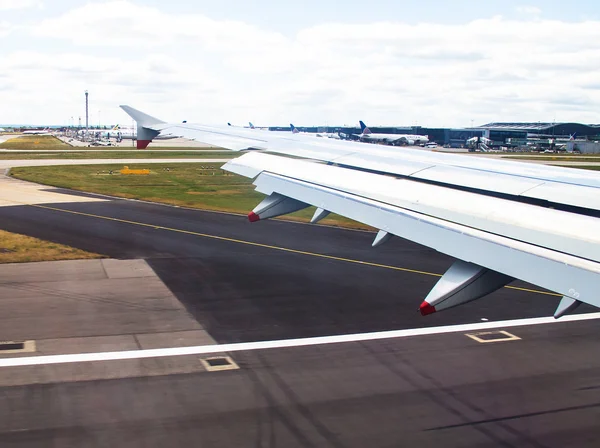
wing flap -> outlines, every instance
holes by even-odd
[[[523,193],[522,196],[550,201],[551,202],[576,206],[593,210],[600,210],[600,189],[591,187],[568,184],[564,184],[555,182],[545,182]]]
[[[529,190],[544,183],[544,181],[501,174],[490,176],[491,173],[459,167],[436,165],[414,174],[410,177],[451,185],[459,185],[463,187],[480,190],[497,192],[516,196],[520,195]]]

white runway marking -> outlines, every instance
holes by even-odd
[[[600,319],[600,312],[567,316],[557,320],[552,317],[533,318],[446,326],[344,335],[281,340],[197,346],[124,351],[38,356],[0,359],[0,367],[26,366],[84,362],[122,360],[189,355],[209,354],[229,352],[312,346],[330,344],[390,339],[452,333],[461,333],[478,330],[547,324],[551,324]]]
[[[464,334],[468,337],[480,343],[492,343],[499,342],[514,341],[521,340],[521,338],[513,334],[509,333],[505,331],[485,331],[487,332],[468,333]]]

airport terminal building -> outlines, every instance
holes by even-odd
[[[550,146],[558,142],[565,143],[573,138],[579,141],[600,141],[600,125],[589,125],[578,123],[545,123],[496,122],[470,128],[433,128],[417,126],[403,127],[369,127],[375,133],[404,134],[412,134],[428,136],[430,141],[443,146],[460,148],[467,146],[467,141],[476,137],[482,138],[490,142],[489,146],[495,148],[514,148],[534,144],[541,148]],[[299,128],[306,132],[324,132],[341,133],[347,136],[357,135],[361,132],[359,127],[309,127],[311,128]],[[284,128],[277,128],[278,131]]]

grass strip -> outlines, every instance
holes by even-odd
[[[251,180],[244,177],[229,173],[221,169],[222,163],[133,164],[128,163],[129,169],[150,169],[150,175],[122,175],[117,172],[123,168],[123,164],[28,167],[16,167],[11,169],[11,175],[17,178],[47,185],[126,198],[137,199],[199,209],[222,211],[237,213],[249,213],[265,196],[255,191]],[[370,229],[368,226],[338,215],[332,214],[320,223],[351,228]],[[310,208],[288,215],[283,219],[308,222],[314,213],[315,207]]]
[[[0,263],[16,263],[65,260],[105,258],[103,255],[88,252],[68,246],[23,235],[0,230]]]
[[[216,159],[225,158],[229,159],[235,157],[234,153],[226,151],[220,152],[177,152],[145,152],[138,151],[120,152],[97,151],[99,152],[85,151],[79,152],[65,152],[47,153],[25,152],[16,152],[14,153],[0,152],[0,160],[29,160],[50,159],[54,160],[101,159],[116,159],[120,158],[135,159],[154,159],[158,158],[165,159],[172,158],[174,159],[179,158]]]
[[[6,149],[29,150],[60,150],[71,149],[72,147],[54,136],[48,135],[25,135],[17,138],[10,139],[0,144],[0,148]]]

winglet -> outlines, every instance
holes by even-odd
[[[359,121],[360,126],[362,134],[370,134],[372,133],[370,129],[367,127],[363,121]]]
[[[152,128],[164,124],[165,122],[126,105],[119,106],[137,122],[137,143],[136,147],[139,149],[145,149],[154,138],[159,135],[160,131]]]
[[[138,126],[140,125],[146,127],[150,127],[154,125],[164,124],[165,122],[157,118],[151,116],[127,105],[121,105],[120,107],[137,122]]]

